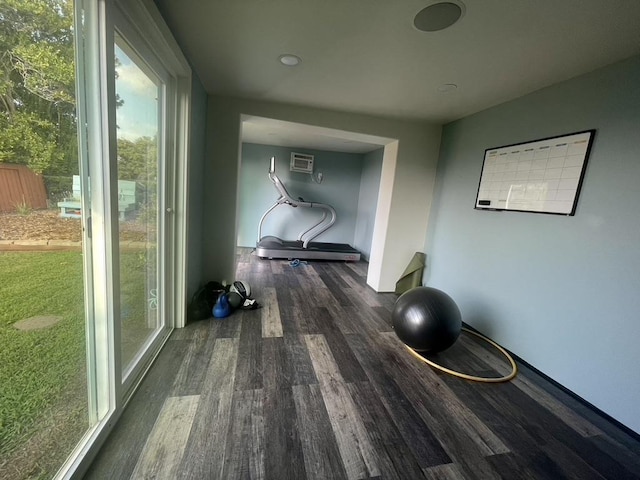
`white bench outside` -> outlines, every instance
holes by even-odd
[[[135,211],[137,207],[137,197],[138,189],[136,181],[124,180],[118,180],[118,210],[120,220],[125,220],[128,214]],[[60,216],[68,218],[80,218],[81,214],[80,187],[80,180],[78,175],[74,175],[72,189],[73,193],[73,197],[57,203],[57,205],[60,209]]]

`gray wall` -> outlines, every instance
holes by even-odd
[[[203,201],[202,203],[204,185],[202,181],[204,169],[205,155],[204,156],[205,145],[207,101],[207,94],[194,71],[192,74],[191,125],[188,189],[187,193],[188,197],[187,242],[188,253],[187,264],[187,292],[188,296],[187,303],[199,287],[202,281],[202,245]]]
[[[640,337],[640,160],[640,56],[540,91],[447,125],[444,129],[431,220],[426,247],[428,262],[425,284],[446,290],[459,304],[465,321],[487,334],[560,383],[636,431],[640,433],[640,349],[637,344]],[[575,217],[525,213],[477,211],[473,209],[484,153],[489,148],[592,128],[597,131]]]
[[[364,258],[368,260],[370,256],[373,232],[380,185],[384,149],[380,148],[364,155],[362,167],[362,173],[361,177],[357,216],[354,240],[354,248],[358,249]]]
[[[259,221],[263,213],[278,200],[279,195],[273,184],[269,180],[267,174],[271,156],[276,156],[276,173],[285,186],[290,195],[295,198],[301,197],[307,201],[329,204],[336,210],[337,218],[336,223],[326,232],[317,237],[314,241],[353,244],[362,169],[363,155],[298,148],[292,148],[242,143],[240,175],[240,190],[238,224],[238,246],[255,246]],[[294,208],[283,205],[272,211],[264,222],[262,234],[275,236],[288,240],[296,240],[299,233],[313,225],[322,218],[323,209]],[[323,174],[322,183],[315,183],[309,175],[290,171],[290,161],[291,151],[314,155],[314,170]]]

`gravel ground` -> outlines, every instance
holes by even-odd
[[[14,213],[0,213],[0,240],[65,240],[78,242],[82,240],[81,223],[79,219],[71,218],[64,218],[59,216],[59,210],[37,210],[25,215]],[[146,241],[146,233],[134,221],[122,222],[120,236],[121,240],[134,241]]]

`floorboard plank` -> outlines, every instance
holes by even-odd
[[[282,388],[264,389],[265,444],[265,475],[267,479],[304,479],[307,475],[305,469],[304,459],[298,424],[295,411],[295,403],[293,397],[292,388]]]
[[[360,333],[356,320],[356,316],[357,307],[349,306],[345,306],[337,308],[332,305],[326,307],[333,319],[335,324],[343,335],[358,333]]]
[[[180,363],[180,367],[172,386],[170,393],[171,396],[179,396],[198,395],[202,392],[202,388],[217,336],[217,328],[220,324],[209,319],[205,319],[193,324],[189,330],[192,331],[188,342],[184,351],[184,357]],[[174,341],[173,334],[170,341]]]
[[[278,300],[275,288],[267,287],[263,293],[260,312],[261,313],[262,333],[262,337],[283,337],[283,327],[282,325]]]
[[[233,321],[240,323],[240,333],[238,345],[238,357],[235,378],[235,391],[262,389],[262,345],[260,316],[258,312],[254,310],[250,310],[244,311],[240,310],[233,313]]]
[[[544,472],[544,476],[541,476],[540,472],[534,473],[528,460],[513,452],[494,455],[487,457],[487,461],[499,472],[503,478],[510,478],[526,480],[556,480],[563,477],[563,474],[558,470],[550,472]]]
[[[176,478],[189,479],[220,478],[225,459],[225,445],[229,425],[238,353],[239,339],[220,338],[216,340],[205,383],[196,415],[198,421],[194,423],[188,440],[183,458]]]
[[[381,307],[371,307],[367,305],[364,305],[357,308],[354,313],[354,321],[356,321],[358,326],[356,333],[365,333],[371,336],[376,336],[377,333],[392,331],[390,320],[386,320],[380,312]]]
[[[531,472],[536,479],[557,479],[568,478],[559,466],[541,447],[546,441],[537,435],[535,431],[522,426],[506,412],[488,402],[484,394],[487,389],[485,385],[477,385],[471,382],[465,382],[455,378],[443,375],[439,376],[455,394],[484,422],[491,425],[492,430],[502,439],[512,452],[520,456],[526,470]]]
[[[340,264],[331,264],[332,267],[335,274],[341,278],[366,304],[372,307],[378,307],[382,306],[379,299],[374,291],[368,287],[361,277],[359,277],[351,270]]]
[[[239,261],[236,265],[236,278],[240,279],[242,280],[247,278],[250,274],[251,270],[251,266],[249,262],[247,261]]]
[[[250,263],[251,259],[251,255],[253,251],[253,247],[237,247],[236,252],[236,263],[237,265],[245,263]]]
[[[313,329],[313,323],[308,322],[311,315],[311,306],[308,300],[308,296],[301,288],[291,291],[293,303],[289,311],[291,313],[293,320],[293,331],[299,334],[321,333]]]
[[[293,395],[296,409],[304,459],[308,480],[347,479],[347,474],[341,459],[334,434],[319,385],[298,385],[293,387]]]
[[[198,405],[200,397],[196,395],[191,396],[168,397],[165,402],[153,428],[147,439],[131,479],[147,478],[173,480],[177,475],[177,470],[180,464]]]
[[[264,441],[263,391],[260,389],[254,390],[236,391],[233,396],[230,424],[225,446],[225,458],[222,478],[226,480],[242,480],[246,479],[261,480],[265,478],[264,461]]]
[[[345,339],[345,337],[337,326],[333,317],[326,308],[320,307],[316,307],[311,309],[310,321],[313,321],[315,326],[313,330],[323,334],[338,367],[340,374],[345,382],[366,381],[367,377],[365,373]]]
[[[396,379],[407,396],[413,404],[424,407],[425,413],[432,418],[431,422],[435,425],[446,425],[449,430],[453,423],[474,443],[480,455],[485,456],[506,453],[510,451],[503,441],[463,403],[429,366],[417,360],[407,351],[405,346],[394,333],[384,333],[379,336],[378,344],[380,349],[382,362],[386,365],[400,366],[401,375],[396,375]],[[420,389],[415,389],[416,380],[426,388]],[[495,385],[496,394],[499,394],[501,385]]]
[[[319,276],[317,272],[311,264],[309,264],[302,268],[295,269],[296,277],[298,280],[302,289],[308,293],[306,301],[310,306],[319,307],[325,307],[331,304],[338,306],[340,303]]]
[[[596,444],[572,427],[575,426],[564,422],[562,417],[557,415],[559,408],[549,408],[549,397],[544,395],[541,402],[536,396],[532,397],[518,387],[516,381],[505,384],[503,394],[510,400],[507,406],[517,422],[531,429],[536,429],[538,434],[546,439],[545,451],[565,470],[583,471],[582,476],[587,479],[590,474],[593,478],[640,479],[640,472],[634,472],[617,461],[604,451],[598,448]],[[567,462],[569,458],[573,459],[570,470]],[[577,417],[571,416],[574,425]]]
[[[188,343],[185,339],[167,342],[148,374],[143,380],[137,391],[119,420],[119,425],[126,425],[126,428],[117,428],[111,434],[96,457],[84,478],[91,479],[113,478],[124,479],[131,476],[147,438],[172,387],[173,382],[183,360],[183,352],[187,350]]]
[[[359,335],[350,335],[347,339],[358,360],[365,370],[369,380],[394,421],[404,440],[407,444],[421,467],[429,467],[444,464],[451,463],[451,459],[433,433],[420,417],[414,406],[410,403],[393,378],[387,374],[383,366],[378,359],[378,352]]]
[[[263,338],[263,388],[276,389],[278,388],[283,389],[290,388],[293,384],[293,378],[292,367],[288,361],[284,337]]]
[[[274,275],[274,281],[279,312],[283,335],[297,335],[302,333],[299,328],[299,315],[294,312],[294,298],[292,292],[299,288],[297,281],[292,275]]]
[[[285,335],[284,340],[288,364],[292,375],[291,382],[292,386],[303,385],[317,384],[318,382],[304,338],[299,335]]]
[[[323,335],[306,335],[305,339],[315,371],[319,381],[320,388],[335,435],[347,476],[351,480],[375,476],[380,474],[375,458],[375,452],[353,401],[350,395],[326,340]]]
[[[332,267],[335,264],[341,262],[317,262],[313,264],[314,269],[318,272],[319,276],[321,273],[330,278],[336,287],[343,289],[349,288],[349,286],[341,277],[337,275]]]
[[[240,331],[241,323],[239,320],[239,315],[235,315],[234,312],[230,316],[223,318],[212,318],[211,321],[220,323],[217,329],[217,338],[235,338],[237,339],[240,335]]]
[[[456,464],[446,464],[425,468],[423,471],[425,478],[429,480],[458,480],[466,478],[460,471]]]
[[[399,480],[423,478],[423,473],[417,461],[401,435],[389,414],[378,397],[376,392],[369,382],[356,382],[348,385],[349,390],[359,411],[376,451],[378,464],[383,478]]]
[[[273,260],[269,261],[271,269],[272,274],[282,274],[284,273],[286,268],[291,268],[289,267],[289,263],[288,261],[280,260]]]
[[[352,270],[360,277],[366,279],[368,273],[368,269],[369,265],[366,261],[359,261],[357,262],[344,262],[344,266]]]
[[[293,377],[287,361],[286,348],[282,337],[263,338],[263,362],[264,366],[263,393],[265,441],[265,478],[270,479],[302,479],[306,478],[305,466],[293,394],[291,386]]]
[[[481,396],[493,410],[486,419],[493,423],[494,429],[511,449],[530,461],[531,468],[539,472],[541,476],[553,476],[559,473],[560,477],[588,479],[615,478],[636,478],[626,476],[623,468],[617,469],[602,456],[587,444],[588,440],[578,434],[514,386],[507,383],[500,386],[500,395],[496,395],[492,385],[485,384],[475,385],[472,393],[474,397]],[[443,380],[463,399],[464,393],[459,391],[470,387],[456,379],[443,376]],[[585,450],[580,453],[573,450],[566,445],[576,448],[573,441],[577,441]],[[476,413],[486,414],[488,410],[475,408]],[[598,473],[603,467],[613,475]],[[467,396],[464,401],[473,401]]]
[[[274,281],[274,287],[276,290],[279,308],[282,310],[285,307],[292,307],[294,302],[293,301],[291,293],[293,291],[299,290],[300,286],[295,276],[293,275],[277,274],[279,275],[273,275]]]
[[[382,306],[380,307],[372,307],[373,312],[377,314],[379,320],[383,326],[381,327],[381,331],[393,331],[393,326],[391,310],[386,307]]]
[[[630,451],[623,445],[605,435],[594,436],[589,438],[598,448],[600,450],[606,453],[617,462],[622,465],[628,470],[640,476],[640,454]]]
[[[351,289],[340,277],[328,274],[323,264],[314,264],[313,268],[316,271],[317,275],[324,285],[329,291],[339,306],[353,306],[351,299],[353,296]]]
[[[407,360],[413,360],[402,343],[394,341],[390,343],[380,342],[380,357],[382,365],[389,372],[389,365],[394,365],[393,371],[400,372],[393,377],[403,393],[415,408],[419,416],[438,439],[443,448],[464,476],[476,475],[484,479],[499,479],[500,475],[486,460],[485,456],[509,451],[505,444],[482,422],[470,410],[466,408],[453,393],[437,380],[437,376],[421,375],[426,369],[426,365],[411,365]],[[395,339],[395,334],[381,334],[382,339]],[[420,383],[425,388],[415,389],[416,382]],[[415,370],[411,366],[423,367],[423,371]],[[399,370],[398,365],[402,366]]]
[[[542,405],[553,413],[565,423],[585,437],[604,434],[601,430],[582,417],[565,405],[559,402],[547,392],[530,381],[527,377],[520,375],[515,378],[512,383],[534,400]],[[489,365],[502,375],[506,375],[510,373],[511,367],[505,362],[503,357],[499,359],[500,354],[496,355],[474,341],[467,341],[462,344],[470,353],[482,359]]]

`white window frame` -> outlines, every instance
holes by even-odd
[[[152,0],[75,0],[76,34],[84,33],[82,55],[76,55],[77,71],[84,70],[84,83],[77,81],[78,124],[86,127],[80,131],[81,170],[92,172],[87,191],[91,192],[92,219],[88,217],[88,198],[83,209],[83,226],[91,231],[91,238],[85,238],[85,275],[89,276],[85,283],[86,313],[89,323],[87,330],[87,361],[90,420],[93,425],[86,433],[55,477],[62,479],[82,477],[110,432],[161,346],[152,354],[152,358],[124,383],[119,362],[119,328],[117,321],[114,286],[117,282],[117,261],[117,232],[113,231],[112,218],[118,218],[108,201],[110,191],[115,189],[102,178],[116,178],[109,169],[114,168],[115,136],[109,125],[114,125],[115,108],[108,108],[108,98],[115,98],[113,54],[114,17],[127,18],[175,81],[176,101],[166,107],[169,120],[167,154],[175,157],[175,168],[166,172],[166,181],[174,187],[169,190],[164,214],[174,217],[170,234],[174,260],[167,266],[167,277],[171,280],[164,318],[167,327],[183,327],[186,321],[187,211],[191,85],[191,69]]]

